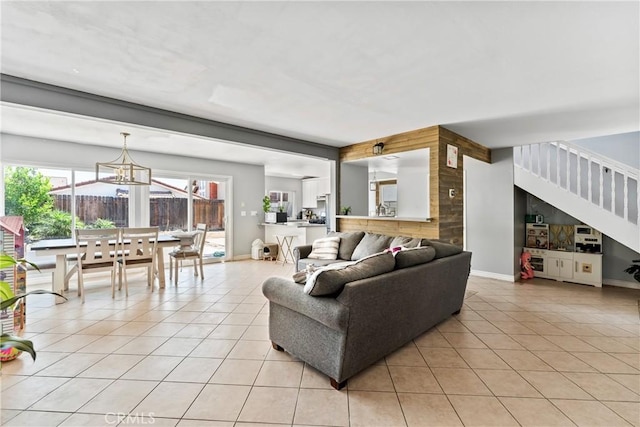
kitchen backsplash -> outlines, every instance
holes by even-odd
[[[554,250],[561,250],[574,251],[574,225],[550,224],[549,227],[549,249]]]

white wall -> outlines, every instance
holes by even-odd
[[[133,158],[139,163],[152,168],[156,172],[163,175],[172,173],[191,174],[201,176],[216,176],[232,180],[232,198],[227,193],[225,209],[232,213],[231,224],[233,237],[232,248],[234,258],[250,256],[250,245],[255,238],[262,238],[263,231],[257,224],[262,221],[260,216],[250,216],[251,211],[261,212],[265,178],[263,166],[207,160],[198,158],[131,151]],[[48,167],[73,168],[83,170],[94,170],[96,161],[116,158],[122,150],[67,142],[0,134],[0,143],[2,149],[0,162]],[[240,216],[241,211],[247,212],[247,216]],[[5,199],[3,193],[1,199]]]
[[[422,168],[408,167],[403,167],[398,170],[398,181],[397,216],[411,218],[427,218],[430,216],[429,195],[429,171]]]
[[[572,143],[580,146],[637,169],[640,169],[640,132],[632,132],[628,133],[569,141]]]
[[[513,281],[517,269],[519,253],[515,247],[517,241],[514,232],[514,222],[515,212],[514,201],[513,152],[511,148],[492,150],[492,163],[488,164],[465,156],[464,165],[466,174],[465,197],[466,223],[466,249],[472,252],[472,263],[471,268],[473,274]]]
[[[368,209],[369,186],[368,179],[368,167],[359,165],[348,164],[343,162],[340,167],[340,202],[341,206],[336,207],[336,213],[340,215],[342,207],[351,206],[351,215],[365,216],[369,216]]]

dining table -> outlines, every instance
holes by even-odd
[[[37,257],[51,256],[55,255],[55,265],[53,273],[52,287],[52,291],[62,295],[68,288],[69,279],[77,272],[77,264],[68,270],[67,264],[69,256],[79,255],[75,239],[71,238],[65,239],[46,239],[38,241],[32,244],[30,248]],[[158,277],[159,286],[162,290],[165,286],[164,248],[171,248],[181,244],[181,238],[170,234],[159,234],[156,249]],[[56,304],[64,303],[65,299],[56,296]],[[82,251],[83,247],[82,243],[79,251]]]

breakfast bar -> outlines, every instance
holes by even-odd
[[[303,221],[297,222],[275,223],[264,223],[265,231],[265,243],[277,243],[286,240],[292,250],[297,246],[312,244],[315,239],[325,237],[327,233],[326,224],[314,224]],[[289,262],[293,262],[291,255],[285,259],[286,248],[279,247],[278,256],[278,261]]]

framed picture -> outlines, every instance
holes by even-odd
[[[458,147],[448,144],[447,147],[447,166],[453,168],[457,168],[458,148]]]

